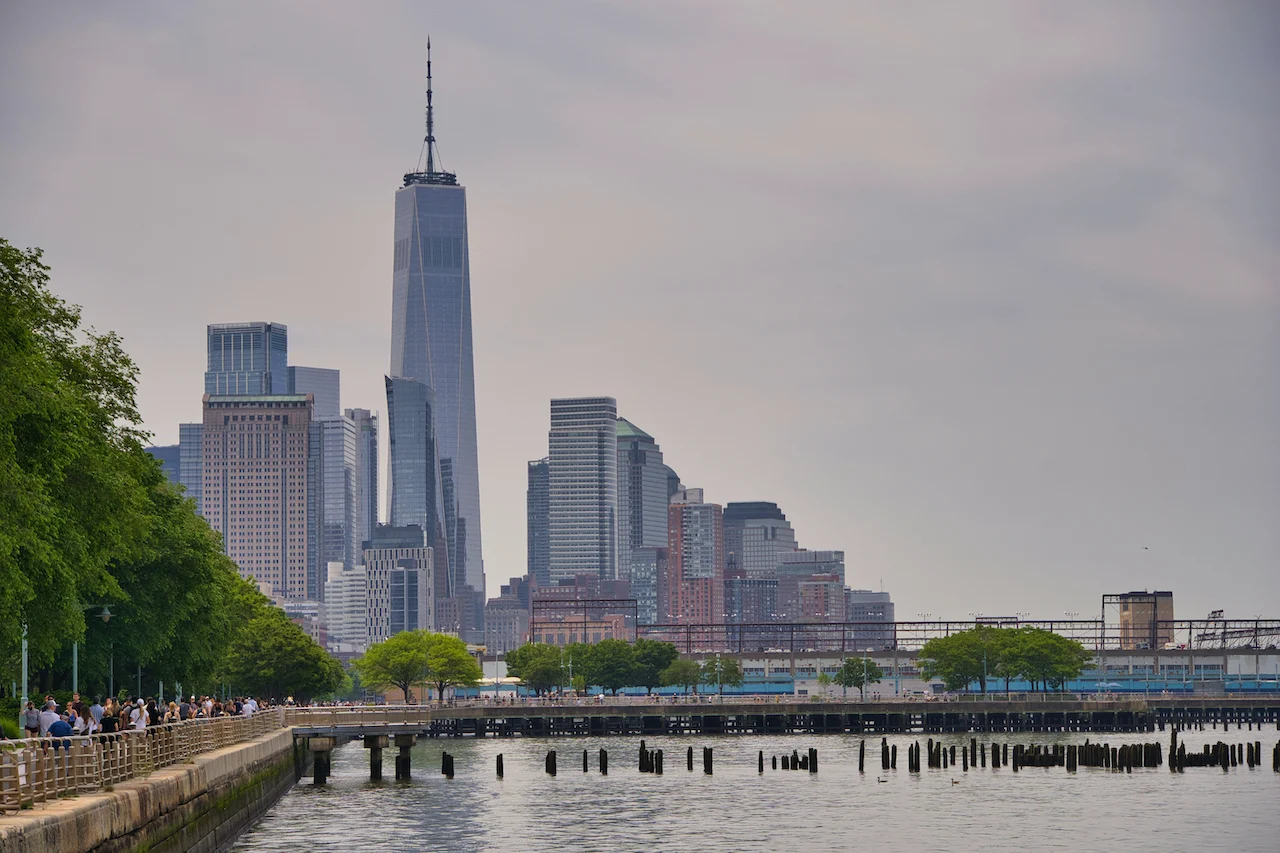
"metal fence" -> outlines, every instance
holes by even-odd
[[[250,717],[239,716],[192,720],[115,733],[0,741],[0,812],[25,808],[57,798],[95,791],[118,782],[147,775],[157,769],[183,762],[195,755],[250,740],[285,727],[284,708],[262,709]]]

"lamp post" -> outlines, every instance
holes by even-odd
[[[73,694],[79,692],[78,668],[78,649],[79,643],[77,639],[73,644]],[[98,614],[98,618],[101,618],[104,624],[108,623],[112,615],[108,606],[94,604],[92,605],[81,605],[80,610],[87,611],[102,606],[102,612]]]

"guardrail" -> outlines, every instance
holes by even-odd
[[[283,708],[261,709],[251,717],[237,716],[194,720],[114,733],[0,741],[0,812],[20,809],[61,797],[91,792],[119,782],[144,776],[160,768],[183,762],[193,756],[249,740],[282,728],[286,725]]]

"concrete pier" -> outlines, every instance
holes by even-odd
[[[394,742],[400,753],[395,757],[395,779],[400,780],[406,780],[411,778],[411,751],[417,740],[417,734],[402,733],[394,735]]]
[[[389,746],[389,739],[387,735],[366,735],[363,739],[364,748],[369,751],[370,763],[370,777],[372,781],[382,780],[383,750]]]

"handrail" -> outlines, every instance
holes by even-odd
[[[118,732],[0,741],[0,812],[25,808],[57,798],[95,791],[125,780],[145,776],[154,770],[185,761],[192,756],[250,740],[286,726],[284,708],[267,708],[250,715],[202,718]]]

